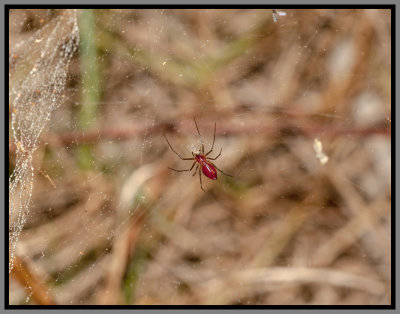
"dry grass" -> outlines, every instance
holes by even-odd
[[[34,156],[36,172],[30,217],[21,235],[17,249],[22,261],[10,277],[10,303],[105,304],[329,304],[391,304],[391,270],[391,156],[391,98],[390,11],[386,10],[289,10],[274,24],[271,10],[96,10],[94,30],[100,88],[89,129],[83,130],[76,127],[82,120],[82,90],[91,85],[82,81],[80,54],[76,56],[70,68],[64,103],[57,111]],[[166,132],[174,148],[188,157],[187,145],[199,143],[193,121],[195,115],[206,146],[211,145],[214,120],[218,123],[214,155],[222,148],[222,154],[215,164],[235,177],[220,176],[216,182],[202,177],[206,192],[201,191],[198,177],[170,171],[167,166],[183,169],[191,166],[172,153],[161,134]],[[10,46],[34,35],[35,30],[58,15],[45,10],[13,10],[10,15]],[[317,137],[330,161],[322,165],[313,148]],[[12,166],[16,148],[10,143],[10,162]]]

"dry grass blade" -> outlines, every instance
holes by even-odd
[[[114,234],[113,247],[111,255],[111,260],[105,278],[105,286],[102,293],[100,293],[98,299],[100,304],[115,304],[121,302],[120,288],[128,261],[137,242],[141,231],[147,219],[148,214],[145,208],[140,207],[140,202],[135,205],[135,199],[147,181],[158,174],[161,169],[159,165],[153,164],[148,164],[134,171],[126,181],[122,187],[120,195],[120,202],[117,208],[118,215],[117,216],[116,228]],[[128,212],[134,207],[132,215]],[[152,202],[148,198],[146,202]],[[155,198],[155,195],[150,196]]]
[[[370,210],[366,210],[356,215],[343,227],[336,232],[330,239],[317,249],[313,256],[311,264],[315,266],[324,266],[329,265],[343,252],[351,245],[362,237],[366,233],[370,232],[370,230],[376,228],[379,220],[382,216],[386,215],[389,209],[386,206],[386,201],[381,200],[374,203],[369,206]],[[391,248],[387,247],[383,247],[381,248],[383,255],[389,254]],[[388,243],[387,238],[386,241],[382,241],[382,243]]]
[[[210,298],[207,303],[219,304],[219,295],[224,290],[232,299],[232,295],[240,295],[242,289],[247,288],[247,285],[263,284],[265,289],[270,289],[270,285],[278,283],[292,283],[297,284],[314,283],[327,284],[361,290],[365,291],[372,294],[381,295],[385,292],[386,288],[382,282],[354,274],[325,268],[285,267],[269,267],[271,268],[249,269],[234,272],[228,275],[208,280],[201,284],[201,288],[207,296],[215,296]],[[258,286],[258,292],[264,289]],[[214,302],[218,299],[218,303]]]

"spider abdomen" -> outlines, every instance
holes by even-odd
[[[214,165],[208,161],[204,155],[196,155],[195,157],[197,162],[200,164],[203,174],[210,179],[215,180],[217,179],[217,171]]]
[[[217,172],[215,168],[211,163],[205,162],[202,166],[202,171],[204,175],[213,180],[216,180],[217,178]]]

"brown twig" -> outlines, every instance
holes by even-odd
[[[342,135],[361,136],[368,136],[376,134],[391,136],[391,126],[379,125],[372,127],[349,127],[341,125],[327,125],[304,123],[290,123],[271,125],[264,124],[266,123],[239,125],[224,123],[220,123],[216,132],[217,135],[239,135],[243,134],[250,135],[267,135],[271,136],[284,135],[301,135],[309,137],[321,136],[330,137],[334,137]],[[120,141],[131,139],[142,135],[146,133],[148,136],[154,134],[160,134],[178,129],[178,124],[164,123],[147,129],[145,125],[137,127],[125,128],[112,128],[99,131],[85,132],[76,132],[51,136],[47,137],[42,143],[48,143],[53,147],[59,147],[87,143],[95,143],[99,141],[115,140]],[[179,128],[191,133],[192,125],[192,121],[187,120]],[[9,153],[15,154],[16,146],[12,142],[9,146]]]
[[[11,276],[23,286],[28,292],[36,303],[40,305],[50,305],[55,304],[48,289],[44,283],[39,279],[37,275],[33,273],[32,268],[27,260],[24,260],[17,256],[14,256],[14,266],[11,272]]]

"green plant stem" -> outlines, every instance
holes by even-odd
[[[79,21],[80,31],[80,59],[82,83],[82,89],[81,100],[82,106],[79,115],[79,124],[80,128],[87,129],[95,122],[96,115],[98,110],[98,106],[100,98],[100,93],[99,70],[97,61],[98,59],[96,44],[95,23],[93,10],[87,9],[83,9],[81,13]]]
[[[98,59],[96,43],[95,21],[93,9],[83,9],[79,17],[80,37],[80,61],[82,82],[81,95],[81,102],[82,106],[78,115],[78,124],[80,129],[89,129],[95,122],[98,110],[98,106],[100,102],[100,85]],[[92,148],[87,145],[78,147],[77,156],[79,165],[84,169],[90,169],[92,166],[93,155]]]

